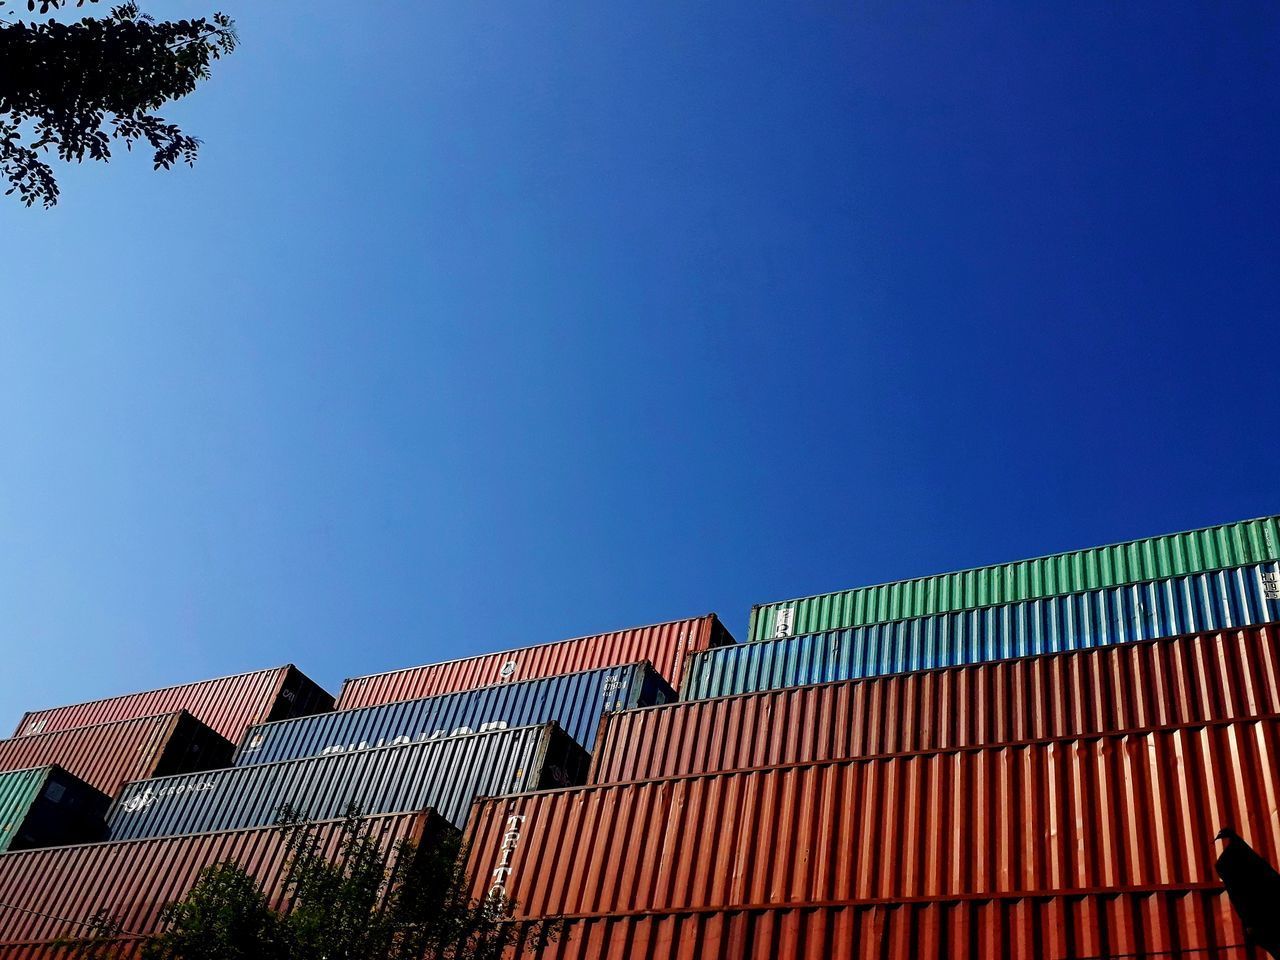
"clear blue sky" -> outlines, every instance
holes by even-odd
[[[0,725],[7,729],[24,709],[293,661],[334,691],[341,677],[714,610],[742,637],[751,603],[1276,512],[1279,261],[1280,34],[1274,5],[783,3],[614,4],[578,3],[269,4],[229,0],[244,46],[171,115],[207,142],[196,169],[153,175],[143,156],[63,171],[64,201],[53,213],[0,203],[0,610],[6,665],[0,673]],[[205,12],[211,5],[155,2],[155,13]]]

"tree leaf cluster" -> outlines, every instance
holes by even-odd
[[[213,62],[234,51],[238,40],[233,19],[219,12],[207,17],[162,22],[143,13],[135,1],[113,5],[105,16],[66,22],[55,20],[0,21],[0,173],[24,204],[54,206],[60,193],[48,153],[65,161],[110,160],[112,141],[122,141],[128,151],[137,143],[150,147],[155,170],[195,161],[200,142],[156,113],[162,106],[189,95],[210,73]],[[39,0],[41,16],[64,5],[65,0]],[[28,0],[28,10],[35,11],[36,0]]]
[[[286,891],[285,910],[273,911],[257,880],[234,862],[219,862],[204,869],[186,897],[163,908],[164,932],[144,947],[144,960],[500,960],[511,953],[539,949],[559,937],[561,925],[555,921],[516,924],[507,920],[514,905],[508,901],[471,900],[460,836],[452,828],[419,844],[404,840],[389,847],[379,839],[375,824],[353,807],[342,822],[336,849],[329,849],[315,825],[285,808],[278,827],[285,835],[286,856],[277,879]],[[93,934],[76,943],[76,960],[110,960],[122,931],[110,918],[99,917]]]

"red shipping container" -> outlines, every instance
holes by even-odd
[[[589,783],[607,783],[802,762],[1077,736],[1228,719],[1280,715],[1280,668],[1276,626],[1270,625],[926,671],[745,694],[721,699],[688,701],[606,714],[602,720]]]
[[[509,681],[534,679],[647,660],[677,690],[687,653],[736,642],[713,613],[705,616],[543,644],[345,680],[335,708],[343,710],[467,690]]]
[[[806,903],[1100,892],[1124,889],[1216,884],[1213,836],[1223,825],[1233,825],[1273,864],[1280,855],[1280,720],[1270,719],[1090,738],[821,763],[616,785],[600,785],[476,801],[468,827],[473,894],[499,893],[516,899],[519,917],[774,906]]]
[[[873,958],[877,960],[1212,960],[1265,960],[1261,951],[1243,946],[1244,935],[1225,894],[1214,889],[1027,898],[1007,898],[850,905],[831,904],[779,909],[637,914],[599,918],[568,918],[559,941],[539,952],[518,954],[536,960],[773,960],[777,958]]]
[[[234,749],[232,744],[184,711],[35,735],[0,741],[0,770],[14,770],[54,763],[109,796],[113,796],[128,781],[211,769],[229,764]]]
[[[273,909],[286,906],[287,891],[278,879],[285,856],[284,834],[277,828],[257,829],[41,849],[0,855],[0,944],[8,944],[13,956],[25,956],[12,944],[45,945],[54,940],[86,935],[83,924],[103,909],[119,922],[126,937],[152,936],[161,929],[160,912],[166,904],[184,896],[205,866],[232,859],[260,881]],[[382,815],[369,818],[386,850],[404,838],[427,844],[453,829],[432,813]],[[315,825],[325,851],[331,854],[338,848],[340,820]]]
[[[333,698],[293,665],[119,696],[95,701],[28,712],[19,723],[14,736],[26,736],[185,710],[235,744],[249,727],[259,723],[328,711],[333,708]]]

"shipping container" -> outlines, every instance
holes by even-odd
[[[701,699],[782,687],[826,682],[1063,651],[1280,621],[1279,564],[1273,562],[1101,590],[817,634],[748,643],[691,654],[686,669],[680,699]]]
[[[1214,835],[1231,824],[1272,864],[1280,857],[1280,824],[1276,808],[1280,755],[1280,720],[1271,719],[1118,735],[767,768],[760,770],[577,788],[478,801],[468,827],[473,893],[500,892],[519,901],[519,917],[779,905],[834,901],[1105,892],[1109,890],[1216,883]]]
[[[539,951],[518,953],[530,960],[776,960],[780,958],[856,958],[866,960],[1266,960],[1261,950],[1244,946],[1244,934],[1226,895],[1219,890],[1191,889],[1032,898],[1003,898],[868,904],[828,904],[789,908],[638,914],[566,919],[559,941]]]
[[[678,688],[686,654],[736,642],[713,613],[702,617],[559,641],[345,680],[336,707],[344,710],[479,688],[505,682],[552,676],[647,660],[673,688]]]
[[[802,687],[791,687],[718,699],[685,701],[603,715],[588,783],[602,783],[694,774],[772,765],[1070,737],[1193,723],[1280,715],[1280,636],[1272,625]]]
[[[76,728],[0,741],[0,771],[55,764],[108,795],[113,795],[128,781],[202,770],[225,765],[229,762],[233,749],[232,744],[186,712],[177,712],[162,715]]]
[[[235,766],[245,766],[416,742],[467,733],[555,722],[583,747],[591,750],[602,715],[608,711],[664,703],[676,698],[673,691],[647,662],[517,682],[433,697],[329,713],[252,727],[236,753]]]
[[[1273,516],[1030,559],[757,605],[752,609],[747,640],[820,632],[1069,594],[1264,562],[1280,560],[1280,517]]]
[[[109,797],[56,766],[51,765],[30,769],[0,772],[0,852],[91,841],[100,838],[104,829],[103,819],[109,803]]]
[[[23,715],[14,736],[38,735],[73,728],[134,719],[185,710],[232,743],[238,742],[250,725],[332,710],[333,698],[293,665],[120,696],[90,702],[29,712]]]
[[[233,861],[257,878],[273,909],[287,906],[287,891],[279,874],[286,855],[285,833],[275,827],[120,842],[110,842],[9,853],[0,857],[0,943],[46,945],[53,940],[87,935],[86,926],[100,910],[117,919],[126,935],[149,936],[161,930],[160,913],[165,904],[183,898],[203,868],[218,862]],[[390,852],[400,840],[412,840],[426,847],[452,831],[435,814],[417,812],[369,818],[368,823],[383,849]],[[334,856],[339,848],[341,821],[313,824],[322,853]]]
[[[93,940],[93,952],[89,951],[84,941],[71,939],[60,942],[44,942],[21,944],[0,944],[0,960],[144,960],[144,951],[150,938],[112,938],[108,940],[98,938]]]
[[[125,786],[107,814],[109,836],[117,840],[265,826],[274,823],[284,803],[313,820],[340,817],[352,803],[365,813],[392,813],[432,808],[460,828],[475,796],[532,790],[584,782],[588,757],[555,723],[448,737],[425,742],[135,782]]]

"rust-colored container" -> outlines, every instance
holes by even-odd
[[[83,924],[102,909],[119,921],[126,935],[149,936],[159,932],[161,908],[186,894],[204,866],[231,859],[258,878],[274,909],[286,904],[287,892],[278,877],[285,855],[284,834],[276,827],[53,848],[0,855],[0,944],[45,944],[58,939],[85,935]],[[431,813],[389,815],[369,818],[387,851],[402,838],[429,843],[452,829]],[[340,820],[315,825],[325,851],[335,852],[340,838]]]
[[[127,720],[185,710],[235,744],[249,727],[261,723],[332,710],[334,698],[292,665],[109,698],[95,701],[28,712],[19,723],[15,736],[30,736],[84,726]]]
[[[127,781],[212,769],[229,764],[233,749],[232,744],[186,712],[179,712],[76,728],[0,741],[0,771],[55,764],[109,796],[113,796]]]
[[[565,640],[345,680],[338,699],[336,709],[345,710],[472,689],[504,682],[554,676],[645,660],[650,661],[659,674],[678,690],[686,654],[736,642],[713,613],[702,617]]]
[[[517,916],[538,917],[655,910],[714,909],[844,901],[1042,894],[1217,883],[1213,837],[1222,826],[1232,824],[1273,864],[1280,855],[1280,815],[1275,806],[1280,773],[1280,720],[1269,719],[1110,736],[768,768],[761,770],[562,790],[477,801],[467,828],[475,895],[501,893],[519,902]]]
[[[559,941],[540,951],[519,956],[540,960],[773,960],[777,958],[883,960],[1228,960],[1265,960],[1261,951],[1243,947],[1244,935],[1224,893],[1198,889],[1039,898],[1005,898],[887,904],[817,905],[802,908],[642,914],[594,918],[568,918]]]
[[[702,773],[781,764],[1079,736],[1190,723],[1280,715],[1280,637],[1271,625],[949,668],[627,710],[603,715],[588,783],[602,783]]]

